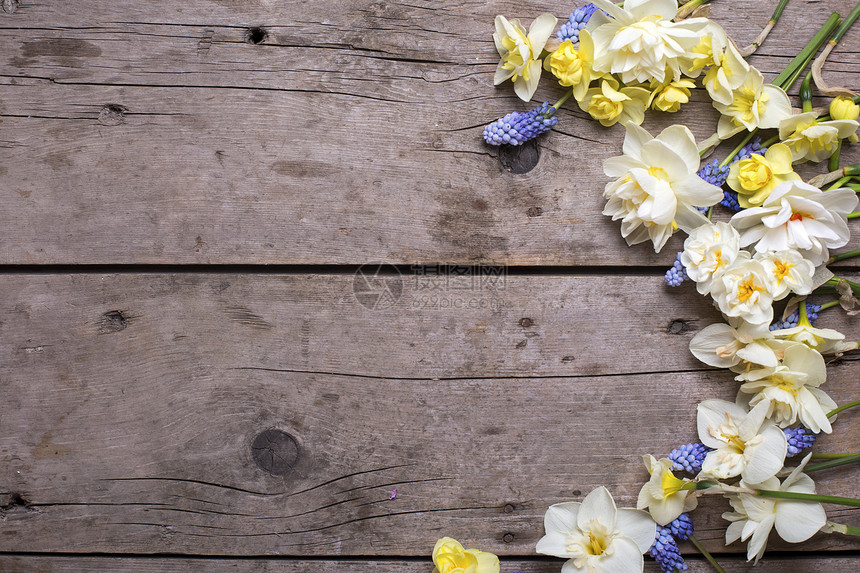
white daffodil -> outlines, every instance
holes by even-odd
[[[845,335],[833,329],[822,329],[813,327],[807,319],[806,321],[800,321],[796,327],[785,329],[776,330],[772,332],[774,337],[804,344],[810,348],[822,354],[829,354],[843,352],[857,348],[857,343],[844,343]]]
[[[743,369],[750,365],[761,367],[776,367],[783,354],[773,343],[774,338],[767,323],[751,324],[739,318],[729,318],[729,324],[721,323],[709,325],[694,336],[690,343],[691,354],[704,363],[719,368]]]
[[[702,82],[713,101],[726,105],[730,105],[734,98],[734,92],[741,87],[750,69],[750,65],[743,58],[734,45],[727,37],[721,27],[711,23],[706,30],[714,30],[710,35],[702,37],[693,51],[695,55],[689,71],[697,74],[705,66],[710,66],[706,72]]]
[[[698,44],[700,33],[709,21],[704,18],[693,18],[677,22],[672,22],[678,7],[676,0],[626,0],[623,9],[608,0],[593,0],[594,4],[601,10],[609,14],[610,18],[598,10],[592,16],[586,28],[591,32],[595,48],[594,70],[599,72],[619,74],[625,84],[638,82],[647,83],[654,80],[663,84],[668,68],[675,80],[680,79],[682,59]]]
[[[651,239],[658,253],[673,232],[679,228],[687,232],[709,222],[694,206],[711,206],[724,198],[721,189],[698,178],[699,156],[694,137],[686,126],[676,125],[666,128],[656,138],[640,127],[628,122],[623,147],[623,155],[606,159],[603,164],[606,175],[617,179],[605,186],[604,197],[608,200],[602,214],[612,216],[613,220],[622,219],[621,231],[630,246]]]
[[[501,57],[494,78],[494,86],[509,79],[513,80],[515,93],[524,101],[530,101],[539,83],[542,67],[539,57],[557,22],[557,18],[550,14],[542,14],[533,21],[527,33],[518,19],[509,20],[499,14],[495,19],[495,30],[493,37],[498,52]]]
[[[544,520],[546,534],[538,541],[536,549],[538,553],[569,559],[562,568],[563,573],[585,572],[590,573],[633,573],[642,571],[644,564],[643,554],[651,547],[656,534],[656,525],[646,512],[632,509],[617,509],[611,494],[605,487],[600,486],[588,494],[582,502],[567,502],[550,506]]]
[[[765,419],[769,407],[764,403],[747,412],[742,406],[722,400],[706,400],[697,406],[697,425],[700,441],[713,450],[707,453],[702,465],[702,473],[720,479],[725,479],[738,476],[751,483],[759,483],[773,476],[782,469],[787,451],[787,441],[783,432],[772,422]]]
[[[726,533],[726,545],[739,539],[743,541],[749,540],[747,548],[748,561],[755,559],[756,564],[764,554],[770,532],[774,527],[781,538],[790,543],[798,543],[808,540],[826,524],[826,514],[821,504],[807,501],[769,498],[761,497],[753,493],[730,493],[725,495],[735,511],[722,513],[722,517],[731,522]],[[808,455],[801,465],[797,468],[780,484],[779,478],[773,477],[757,485],[742,480],[739,485],[743,488],[811,494],[815,494],[815,485],[812,479],[801,471],[810,457]]]
[[[714,280],[723,274],[735,261],[739,254],[739,234],[732,226],[724,222],[716,222],[703,225],[693,230],[685,241],[683,250],[680,259],[689,277],[696,282],[697,289],[700,294],[708,294]]]
[[[846,188],[825,192],[801,181],[787,181],[776,187],[760,207],[746,209],[734,215],[730,222],[741,234],[740,245],[743,247],[754,244],[756,252],[797,250],[816,267],[829,258],[829,249],[844,246],[848,241],[850,234],[847,223],[847,214],[855,210],[859,200],[853,190]]]
[[[720,139],[725,139],[745,129],[751,131],[756,128],[777,128],[780,122],[791,115],[791,107],[789,99],[784,90],[771,84],[765,84],[762,75],[757,69],[750,67],[742,83],[732,93],[732,100],[728,105],[714,100],[713,105],[722,114],[718,123],[717,133]]]
[[[637,503],[637,509],[643,510],[648,509],[654,521],[661,525],[668,525],[682,513],[696,508],[698,502],[693,490],[685,489],[691,481],[677,478],[671,471],[674,462],[666,458],[658,460],[649,454],[642,457],[645,465],[651,476],[649,481],[644,484],[639,493]]]
[[[781,363],[777,367],[752,370],[739,378],[746,381],[740,386],[739,400],[742,394],[750,394],[749,405],[754,408],[761,404],[767,404],[767,416],[781,427],[789,427],[798,421],[814,432],[831,433],[832,429],[826,414],[836,407],[836,403],[825,393],[818,388],[826,379],[825,361],[820,353],[801,343],[787,343]]]
[[[723,314],[729,317],[739,317],[748,322],[754,324],[771,323],[773,316],[773,284],[764,267],[759,261],[751,259],[749,253],[741,250],[735,262],[716,279],[712,283],[710,291],[711,295]]]
[[[792,159],[794,163],[809,161],[818,162],[830,157],[836,149],[840,139],[848,138],[856,133],[859,125],[856,120],[842,120],[816,121],[817,112],[806,112],[784,118],[778,125],[780,138],[784,144],[788,146],[792,153]]]
[[[792,249],[780,251],[768,251],[764,253],[756,253],[754,258],[762,264],[771,279],[774,286],[773,296],[774,300],[780,300],[784,298],[790,293],[801,295],[807,295],[812,291],[813,283],[812,279],[815,271],[814,265],[797,251]]]

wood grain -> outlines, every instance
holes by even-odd
[[[725,372],[695,370],[678,362],[693,330],[670,336],[659,277],[617,279],[611,293],[625,293],[628,321],[577,318],[605,277],[511,277],[504,296],[514,311],[368,310],[352,299],[346,277],[301,275],[136,274],[1,276],[3,361],[0,367],[0,491],[4,522],[0,551],[323,556],[424,556],[430,540],[449,534],[503,555],[530,555],[542,531],[542,515],[549,504],[580,498],[593,488],[605,483],[623,506],[631,506],[646,475],[639,456],[647,451],[659,455],[695,439],[694,406],[705,397],[733,399],[737,386]],[[253,444],[260,433],[275,429],[294,437],[297,455],[287,472],[274,476],[255,463]],[[723,501],[709,498],[695,517],[699,537],[713,550],[723,551]],[[857,396],[858,363],[848,356],[829,368],[827,390],[839,404]],[[856,495],[854,472],[838,469],[816,475],[819,492]],[[819,451],[852,451],[860,436],[849,413],[836,434],[820,439]],[[534,293],[568,292],[568,303],[545,315],[538,314]],[[817,535],[803,550],[857,549],[856,541]],[[831,519],[857,524],[857,511],[831,508]],[[819,320],[857,335],[838,312]],[[574,353],[573,366],[559,361],[565,336]],[[679,292],[677,301],[701,299],[690,289]],[[772,540],[773,549],[798,549]],[[631,332],[649,333],[647,340],[630,336]],[[477,352],[469,337],[483,340]]]
[[[35,571],[42,573],[86,571],[96,573],[144,573],[168,571],[179,573],[213,572],[300,573],[319,571],[334,573],[427,573],[432,570],[432,561],[428,560],[308,560],[286,559],[229,559],[138,557],[131,558],[16,556],[12,557],[0,555],[0,569],[14,573],[24,573]],[[822,571],[837,573],[856,573],[856,557],[832,557],[827,559],[819,557],[769,557],[756,566],[755,573],[818,573]],[[563,560],[513,559],[502,559],[501,573],[558,573]],[[748,572],[750,565],[736,557],[720,556],[720,564],[729,572]],[[709,564],[693,557],[686,559],[690,573],[709,573],[714,570]],[[652,561],[646,558],[645,573],[657,573],[661,569]]]
[[[441,7],[435,2],[253,2],[203,1],[136,5],[91,2],[22,4],[13,14],[1,13],[0,144],[4,150],[0,264],[241,263],[335,264],[493,261],[516,265],[665,265],[679,245],[677,238],[658,256],[647,245],[628,250],[615,224],[602,215],[603,159],[620,153],[623,128],[603,129],[577,109],[561,110],[559,128],[525,151],[539,158],[530,172],[516,175],[504,167],[517,159],[481,142],[482,126],[514,109],[525,110],[508,86],[490,86],[497,58],[491,38],[493,16],[498,13],[529,19],[545,9],[564,14],[569,5],[462,2]],[[773,78],[833,9],[848,13],[848,0],[795,0],[753,63]],[[737,3],[714,3],[713,14],[741,43],[751,40],[768,18],[775,2]],[[700,93],[682,116],[652,114],[645,126],[654,132],[681,119],[700,139],[713,133],[717,115]],[[857,30],[851,30],[824,70],[829,81],[858,88]],[[556,99],[561,93],[547,81],[535,99]],[[845,164],[859,161],[856,145],[844,153]],[[804,166],[802,172],[809,176],[824,167]]]

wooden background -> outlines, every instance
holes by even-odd
[[[528,110],[508,86],[491,86],[497,59],[491,36],[496,13],[529,21],[545,10],[563,18],[577,6],[561,2],[203,0],[131,2],[2,0],[0,22],[0,571],[221,571],[430,572],[432,544],[444,534],[501,556],[503,573],[558,572],[563,561],[534,555],[547,505],[580,498],[604,483],[622,506],[631,506],[646,475],[640,459],[695,440],[694,404],[710,397],[733,399],[737,386],[729,374],[700,365],[687,350],[690,337],[720,316],[690,285],[670,290],[661,279],[682,241],[675,237],[659,255],[646,245],[627,248],[616,224],[602,215],[603,159],[620,153],[623,128],[604,129],[571,105],[560,111],[558,129],[514,153],[484,145],[481,127],[512,110]],[[848,14],[850,0],[791,0],[783,19],[752,61],[770,80],[834,10]],[[799,548],[773,540],[759,571],[857,571],[860,542],[820,534]],[[767,21],[777,1],[716,0],[711,13],[741,45],[750,42]],[[746,570],[741,544],[724,547],[723,500],[709,498],[694,515],[698,536],[730,571]],[[392,263],[382,280],[401,289],[394,305],[367,309],[354,294],[359,264]],[[701,139],[714,132],[717,115],[701,93],[678,115],[650,114],[644,126],[654,133],[681,120]],[[498,265],[506,271],[498,281],[433,283],[411,266],[433,264]],[[848,33],[825,67],[827,81],[858,89],[860,28]],[[826,391],[839,403],[857,398],[860,364],[849,354],[829,366]],[[847,413],[817,447],[820,452],[857,451],[860,425]],[[820,492],[858,496],[856,472],[839,468],[816,475]],[[857,321],[831,309],[820,321],[858,338]],[[860,512],[829,507],[829,518],[860,526]],[[545,79],[534,101],[555,100],[562,92]],[[709,570],[686,545],[692,572]],[[843,153],[847,164],[860,160],[855,146]],[[806,165],[805,176],[824,168]]]

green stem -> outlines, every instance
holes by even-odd
[[[829,159],[828,166],[831,171],[835,171],[839,169],[840,156],[841,150],[842,141],[840,138],[835,145],[835,149],[833,153]]]
[[[755,136],[758,131],[758,128],[755,128],[745,136],[737,147],[720,163],[720,167],[726,166],[730,164],[732,159],[736,156],[745,145]]]
[[[786,90],[790,87],[807,66],[821,46],[828,38],[841,21],[839,14],[834,12],[825,23],[807,44],[788,65],[771,83],[780,87]]]
[[[853,453],[829,454],[812,454],[812,459],[840,459],[855,456],[859,456],[860,453]]]
[[[809,71],[801,84],[799,91],[799,95],[802,105],[802,110],[804,113],[812,111],[812,92],[811,87],[812,73]]]
[[[726,573],[725,569],[720,566],[714,558],[694,536],[690,535],[688,539],[694,546],[706,559],[715,569],[719,573]]]
[[[843,524],[839,524],[841,529],[842,528],[846,529],[841,533],[848,535],[856,536],[860,536],[860,527]]]
[[[854,294],[860,294],[860,284],[837,277],[834,277],[823,283],[828,286],[837,286],[841,280],[850,286]]]
[[[765,141],[766,142],[761,143],[761,147],[766,147],[768,148],[774,144],[780,142],[780,138],[779,135],[774,135],[774,136]]]
[[[555,103],[551,106],[557,111],[572,95],[574,91],[571,89]],[[553,114],[546,114],[548,118],[548,116]]]
[[[852,455],[846,455],[837,459],[831,459],[827,461],[808,465],[803,469],[807,473],[824,469],[827,469],[844,465],[860,461],[860,454],[856,454]]]
[[[827,261],[826,265],[843,260],[849,259],[860,255],[860,249],[854,249],[856,250],[846,251],[846,252],[833,255]]]
[[[778,22],[789,0],[780,0],[780,1],[771,17],[770,21],[775,23]]]
[[[858,401],[849,402],[838,407],[834,409],[827,413],[828,418],[836,415],[843,411],[856,406],[860,405],[860,400],[856,400]]]
[[[860,499],[836,496],[831,496],[816,494],[783,491],[765,490],[756,490],[756,494],[761,497],[779,499],[785,499],[841,505],[852,507],[860,507]]]
[[[820,305],[820,309],[819,312],[825,310],[829,308],[834,307],[839,305],[839,301],[838,300],[834,300]]]
[[[849,175],[838,180],[832,185],[825,190],[828,191],[843,187],[847,183],[849,182],[851,178]],[[838,165],[837,168],[838,170]]]
[[[860,217],[860,212],[851,212],[853,213],[849,213],[847,216],[848,219],[854,219]]]
[[[860,2],[858,2],[840,26],[831,40],[834,44],[838,44],[844,35],[853,24],[860,16]]]
[[[709,2],[711,0],[690,0],[681,6],[680,6],[676,13],[675,19],[682,18],[682,19],[688,17],[694,10],[700,6]]]

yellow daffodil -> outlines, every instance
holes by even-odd
[[[681,80],[672,81],[667,84],[662,84],[658,82],[652,82],[650,87],[652,92],[649,103],[652,109],[670,113],[678,112],[682,104],[688,103],[691,93],[691,89],[695,88],[695,84],[692,80],[686,79],[679,79]]]
[[[857,120],[860,116],[860,105],[854,103],[853,99],[845,96],[838,96],[831,101],[829,108],[831,119],[836,120]]]
[[[588,31],[584,29],[579,32],[579,44],[576,49],[570,40],[563,41],[560,46],[545,59],[544,68],[551,72],[559,81],[560,85],[567,87],[573,87],[574,98],[579,101],[583,98],[594,76],[592,68],[594,51],[591,37]]]
[[[610,78],[602,80],[600,88],[591,88],[586,91],[582,99],[578,101],[579,107],[597,120],[604,126],[609,127],[621,121],[628,121],[638,125],[642,123],[647,105],[651,94],[648,90],[640,87],[625,87],[618,89],[618,82]]]
[[[475,549],[464,549],[460,543],[449,537],[444,537],[438,540],[433,550],[432,557],[435,567],[432,573],[499,573],[500,567],[498,557],[493,554]]]
[[[790,149],[795,163],[809,161],[818,162],[830,157],[837,148],[839,140],[855,135],[859,125],[857,121],[848,119],[824,121],[817,121],[817,112],[806,112],[784,118],[778,125],[780,138]]]
[[[495,20],[495,32],[493,36],[496,47],[501,57],[494,79],[494,84],[497,85],[509,79],[513,80],[515,93],[524,101],[530,101],[538,85],[542,67],[538,59],[558,19],[550,14],[542,14],[531,23],[528,34],[518,19],[508,20],[499,14]]]
[[[749,158],[736,162],[731,165],[727,181],[729,187],[738,193],[738,201],[741,207],[746,208],[758,206],[764,202],[776,186],[786,181],[793,180],[798,180],[802,178],[792,170],[792,153],[789,147],[782,143],[776,143],[767,149],[764,155],[754,153]]]

